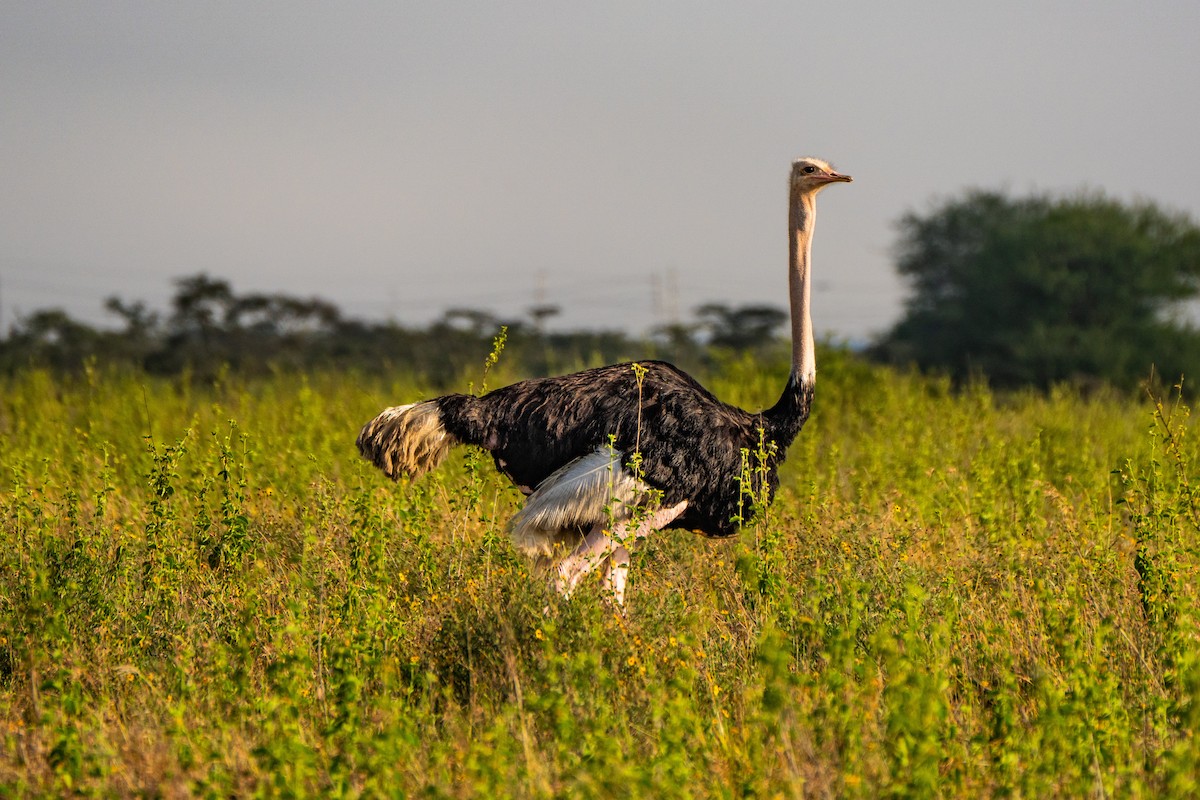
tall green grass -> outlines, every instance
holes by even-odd
[[[732,542],[710,542],[679,531],[652,537],[635,555],[626,615],[616,614],[591,581],[566,602],[556,597],[506,542],[504,524],[521,500],[484,459],[464,452],[421,483],[392,485],[356,457],[356,428],[383,406],[432,394],[426,386],[359,375],[224,377],[211,387],[99,370],[69,381],[34,371],[0,384],[0,794],[114,796],[761,797],[1186,797],[1198,791],[1200,661],[1196,597],[1200,493],[1187,410],[1180,405],[1071,394],[995,396],[980,386],[954,393],[945,382],[871,368],[834,353],[823,361],[814,414],[790,454],[777,503]],[[750,408],[773,403],[785,376],[732,360],[711,384],[717,395]]]

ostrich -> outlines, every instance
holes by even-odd
[[[623,605],[632,545],[652,532],[670,527],[688,529],[716,539],[736,535],[743,505],[744,451],[766,453],[762,471],[768,501],[778,487],[778,466],[809,415],[814,393],[815,353],[810,310],[810,267],[817,194],[832,183],[852,181],[818,158],[796,159],[790,173],[789,223],[792,360],[790,376],[776,405],[754,414],[722,402],[676,366],[659,361],[612,365],[562,376],[522,381],[479,397],[454,394],[385,410],[363,427],[356,442],[361,453],[392,479],[415,478],[436,467],[455,444],[475,445],[490,451],[497,467],[527,496],[526,504],[508,523],[516,547],[551,567],[553,586],[568,597],[586,574],[604,565],[603,585],[618,605]]]

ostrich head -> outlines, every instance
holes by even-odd
[[[832,183],[839,182],[852,182],[851,176],[836,172],[829,163],[817,158],[809,157],[804,157],[796,160],[793,164],[791,175],[792,188],[803,194],[809,193],[814,194]]]

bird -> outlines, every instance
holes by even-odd
[[[790,374],[779,400],[772,407],[752,413],[720,401],[694,378],[668,362],[652,360],[611,365],[560,376],[524,380],[482,395],[454,394],[385,409],[362,427],[356,443],[361,454],[394,480],[415,479],[437,467],[455,445],[472,445],[490,452],[496,466],[527,498],[507,526],[514,545],[547,569],[554,590],[569,598],[584,577],[603,566],[602,587],[623,608],[631,558],[630,548],[653,533],[669,528],[690,530],[714,539],[735,536],[744,517],[747,453],[759,453],[762,461],[753,468],[768,503],[779,486],[778,466],[811,413],[815,386],[815,347],[811,313],[811,252],[818,194],[828,186],[853,180],[820,158],[806,157],[793,161],[789,179],[789,293],[792,357]]]

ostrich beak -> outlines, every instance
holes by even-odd
[[[853,178],[849,175],[843,174],[837,172],[831,171],[828,175],[830,182],[852,182]]]

